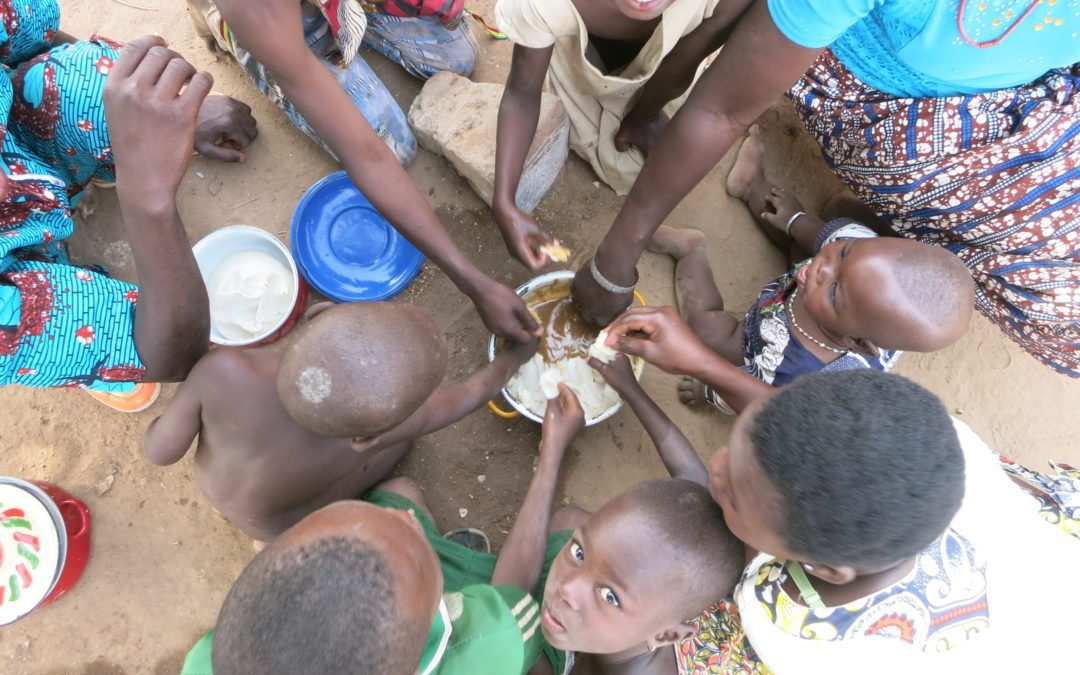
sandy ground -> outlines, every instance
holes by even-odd
[[[34,391],[13,387],[0,391],[0,474],[55,481],[86,501],[93,514],[93,552],[85,576],[69,596],[0,632],[0,670],[6,673],[176,673],[188,649],[211,624],[231,583],[253,554],[250,540],[212,512],[193,484],[190,458],[168,469],[155,469],[141,457],[142,433],[174,390],[172,386],[150,411],[131,417],[110,412],[79,391]],[[122,40],[155,31],[217,79],[216,89],[247,101],[254,109],[262,132],[245,165],[229,166],[196,159],[180,191],[180,208],[192,243],[217,227],[238,223],[258,225],[286,240],[291,211],[305,188],[338,167],[269,105],[231,62],[206,52],[191,30],[181,0],[138,0],[144,11],[106,0],[92,3],[63,0],[63,29],[79,37],[97,32]],[[1049,457],[1080,462],[1080,447],[1073,441],[1080,386],[1036,363],[979,316],[964,339],[939,354],[906,356],[899,370],[937,392],[953,411],[996,447],[1037,468]],[[442,528],[465,525],[484,528],[498,545],[510,527],[533,466],[539,428],[526,420],[504,421],[482,410],[449,429],[420,440],[398,471],[419,480]],[[732,152],[671,216],[668,224],[701,228],[709,234],[709,254],[731,309],[746,308],[766,281],[783,271],[783,259],[756,230],[744,206],[726,195],[722,182],[734,156]],[[624,412],[579,436],[565,464],[559,500],[592,509],[634,482],[664,473],[634,415]],[[508,259],[485,206],[443,160],[423,151],[409,169],[462,249],[497,279],[516,285],[528,279],[528,272]],[[603,234],[620,201],[574,158],[538,210],[538,219],[578,253],[572,263],[579,264]],[[782,101],[762,118],[772,179],[795,190],[811,209],[819,209],[839,187]],[[401,300],[425,308],[446,330],[452,354],[449,377],[461,377],[484,361],[486,333],[468,301],[430,264]],[[103,263],[122,278],[135,279],[113,193],[92,196],[92,208],[70,246],[76,259]],[[675,397],[676,378],[648,368],[644,384],[706,457],[726,439],[731,421],[709,411],[688,411]],[[642,290],[651,304],[673,303],[672,263],[647,253],[640,266]],[[501,83],[508,68],[511,45],[492,41],[475,26],[483,51],[474,79]],[[371,55],[370,61],[406,107],[420,87],[396,66]],[[489,16],[495,0],[478,0],[473,8]]]

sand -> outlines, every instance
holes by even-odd
[[[86,501],[93,515],[93,550],[85,576],[69,595],[0,632],[0,671],[7,673],[177,673],[185,652],[212,623],[232,581],[253,555],[250,539],[213,513],[192,482],[191,457],[165,469],[154,468],[141,455],[142,433],[175,390],[174,384],[149,411],[132,417],[114,413],[78,391],[35,391],[13,387],[0,390],[0,474],[55,481]],[[190,28],[181,0],[137,0],[148,12],[107,0],[92,3],[63,0],[63,29],[79,37],[97,32],[120,40],[155,31],[216,78],[215,88],[252,104],[261,134],[244,165],[225,165],[196,158],[180,190],[180,209],[192,243],[216,228],[237,223],[256,225],[286,240],[291,211],[306,187],[338,167],[265,100],[230,60],[208,53]],[[980,316],[966,336],[953,347],[932,355],[907,355],[898,369],[941,395],[949,408],[994,446],[1039,469],[1048,457],[1080,463],[1080,447],[1073,441],[1080,386],[1034,361]],[[398,471],[419,481],[442,529],[466,525],[485,529],[498,546],[511,524],[533,468],[539,427],[526,420],[505,421],[483,409],[451,428],[420,440]],[[667,220],[669,225],[702,228],[709,236],[708,251],[731,309],[746,309],[764,282],[782,272],[783,259],[758,232],[744,206],[726,195],[722,182],[735,155],[731,153]],[[607,422],[584,431],[565,461],[558,500],[592,509],[634,482],[663,474],[663,468],[633,415],[626,409]],[[487,209],[443,160],[422,151],[409,170],[463,251],[496,278],[513,285],[528,280],[529,272],[509,259]],[[575,253],[566,268],[580,264],[608,227],[621,202],[578,159],[572,159],[537,211],[539,221]],[[818,210],[839,188],[783,101],[762,118],[770,176]],[[484,361],[487,333],[469,304],[438,271],[429,266],[400,300],[422,307],[446,330],[451,356],[448,378],[462,377]],[[135,280],[113,193],[104,190],[89,198],[94,210],[83,219],[70,245],[76,260],[104,263],[119,277]],[[706,457],[727,438],[731,421],[713,411],[691,411],[677,402],[676,378],[647,367],[643,383]],[[640,264],[641,289],[651,304],[673,303],[672,262],[647,253]],[[501,83],[509,67],[510,44],[492,41],[474,25],[483,52],[474,79]],[[406,107],[420,87],[397,67],[373,55],[368,60]],[[479,0],[470,6],[489,17],[495,0]]]

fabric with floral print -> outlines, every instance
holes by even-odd
[[[13,384],[48,387],[84,387],[116,391],[128,389],[146,373],[134,345],[134,316],[139,294],[135,286],[106,277],[101,270],[76,267],[69,262],[64,242],[74,231],[72,211],[91,180],[114,181],[115,174],[103,103],[103,85],[118,55],[119,45],[103,39],[48,48],[58,27],[59,9],[53,1],[18,2],[0,0],[0,18],[6,31],[6,77],[0,77],[0,146],[10,193],[0,205],[0,385]]]
[[[731,675],[768,675],[772,672],[761,662],[743,632],[737,607],[731,599],[727,598],[715,604],[689,623],[698,630],[694,636],[676,645],[676,656],[680,673],[684,675],[700,675],[708,673]]]
[[[1036,500],[1040,515],[1048,522],[1080,539],[1080,470],[1067,464],[1050,460],[1051,474],[1044,474],[1034,471],[1017,463],[1004,454],[996,453],[1002,468],[1010,477]]]

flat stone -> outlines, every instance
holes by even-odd
[[[476,83],[451,72],[440,72],[426,82],[410,109],[408,117],[420,145],[430,151],[443,156],[466,179],[481,198],[490,205],[493,197],[498,110],[504,89],[500,84]],[[531,213],[555,181],[567,158],[569,147],[569,119],[561,101],[553,94],[543,93],[541,99],[540,113],[536,133],[524,166],[516,197],[518,208]]]

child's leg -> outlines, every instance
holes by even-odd
[[[419,510],[425,514],[434,522],[434,518],[427,505],[421,487],[413,480],[406,477],[399,477],[377,484],[373,489],[396,494],[409,500],[415,504]]]
[[[405,114],[381,81],[358,54],[347,67],[340,67],[327,58],[334,46],[327,22],[317,7],[305,2],[302,8],[302,26],[308,46],[334,76],[375,131],[386,143],[401,164],[406,165],[413,159],[417,150],[416,140]],[[231,54],[263,93],[286,114],[296,127],[319,144],[329,155],[333,153],[285,95],[272,74],[229,35],[223,33],[223,24],[217,9],[211,0],[188,0],[188,7],[197,31],[201,36],[212,35],[218,47]]]
[[[468,77],[474,68],[478,52],[478,46],[467,21],[463,20],[453,29],[446,28],[438,19],[432,17],[404,18],[376,12],[368,14],[368,28],[364,35],[363,46],[378,52],[387,58],[400,64],[412,75],[420,79],[427,79],[440,71],[449,71]]]
[[[764,172],[764,148],[758,127],[754,125],[749,130],[749,134],[740,147],[736,160],[727,178],[726,186],[729,194],[740,199],[746,203],[761,231],[780,249],[787,252],[791,263],[803,260],[810,256],[810,252],[803,250],[790,238],[776,228],[763,220],[762,214],[774,210],[766,200],[773,190],[781,190],[767,179]],[[785,222],[799,210],[797,201],[793,197],[789,200],[783,200],[784,204],[793,204],[777,215],[778,221]]]
[[[680,312],[696,335],[711,349],[736,365],[742,365],[742,321],[733,314],[724,310],[724,301],[714,279],[705,250],[705,237],[702,232],[692,229],[678,229],[662,225],[654,235],[648,246],[648,251],[669,255],[676,260],[675,274],[677,299]]]

